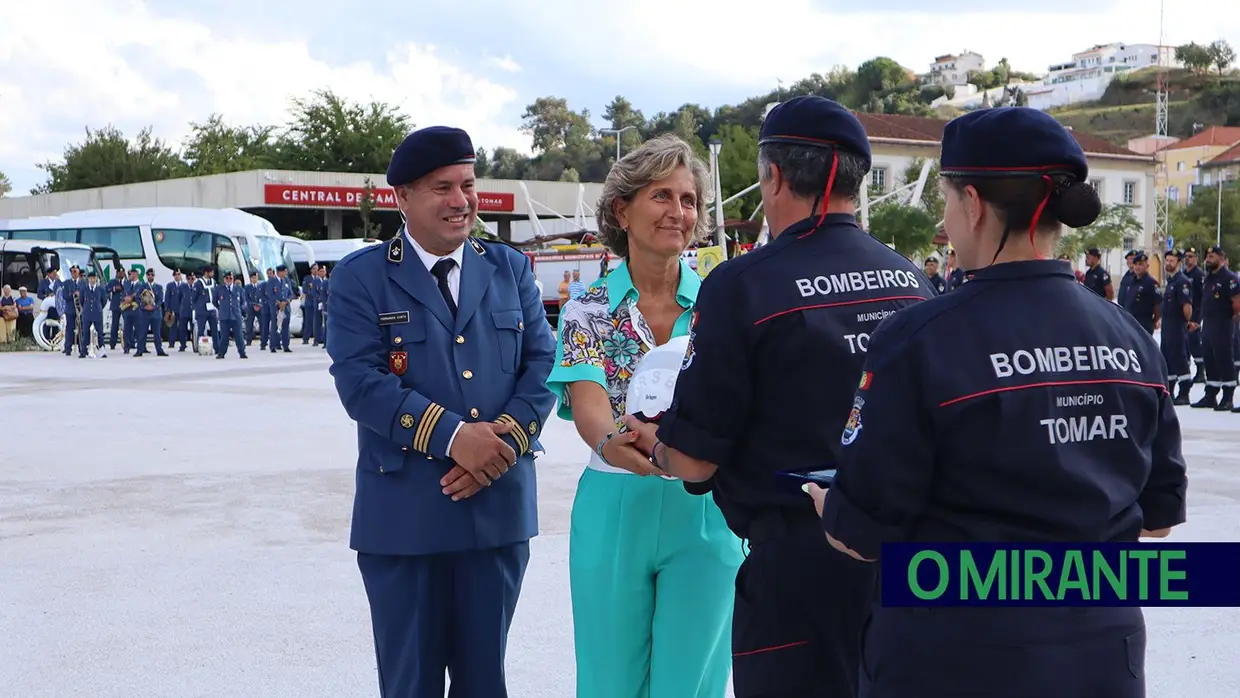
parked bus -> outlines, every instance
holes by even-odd
[[[0,239],[69,242],[115,250],[124,268],[137,270],[143,279],[147,269],[154,269],[157,283],[168,284],[175,270],[199,273],[207,264],[215,265],[217,282],[229,270],[246,285],[251,271],[258,272],[260,280],[265,279],[265,270],[283,265],[288,268],[291,283],[298,287],[300,283],[295,267],[278,232],[268,220],[237,209],[215,209],[184,207],[86,210],[54,216],[0,221]],[[300,312],[290,315],[291,334],[300,333]],[[112,277],[112,268],[105,267],[105,282]]]
[[[15,297],[21,287],[26,288],[29,296],[36,298],[41,281],[52,268],[60,270],[62,279],[68,279],[70,267],[78,266],[85,274],[93,270],[99,280],[114,275],[120,264],[119,256],[113,251],[103,247],[95,249],[78,243],[37,240],[14,240],[0,239],[0,285],[9,285]],[[57,309],[62,317],[66,303],[73,300],[53,296],[36,302],[33,332],[36,343],[45,350],[60,350],[63,346],[63,333],[59,320],[50,316],[48,310]],[[110,331],[111,313],[104,313],[104,335]],[[5,232],[0,223],[0,237]]]

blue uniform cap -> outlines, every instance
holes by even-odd
[[[1226,257],[1226,254],[1224,250],[1221,246],[1216,245],[1210,247],[1207,254],[1212,253],[1222,257]]]
[[[466,132],[457,128],[442,126],[432,126],[415,131],[407,136],[395,149],[387,170],[386,177],[388,185],[393,187],[409,184],[436,170],[450,165],[476,162],[476,154],[470,138]]]
[[[780,143],[831,149],[833,157],[832,164],[824,194],[823,212],[817,225],[821,225],[828,208],[826,199],[833,187],[838,165],[837,149],[843,149],[863,158],[867,173],[872,166],[872,158],[868,135],[860,122],[852,112],[836,102],[819,96],[809,95],[795,97],[777,105],[766,115],[760,127],[759,144]]]
[[[1003,107],[978,110],[953,119],[945,126],[939,172],[946,176],[1040,176],[1056,174],[1070,175],[1075,181],[1086,181],[1089,169],[1083,150],[1071,133],[1051,116],[1040,110],[1023,107]]]
[[[1134,264],[1148,261],[1147,255],[1143,252],[1138,252],[1133,256],[1132,260]]]

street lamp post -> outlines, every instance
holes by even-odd
[[[1221,246],[1221,231],[1223,190],[1226,183],[1230,179],[1228,170],[1220,170],[1218,180],[1218,190],[1216,220],[1216,245]]]
[[[629,125],[618,129],[610,128],[600,129],[600,133],[611,133],[615,135],[616,139],[616,161],[618,162],[621,157],[621,134],[629,130],[636,129],[636,126]]]
[[[716,228],[716,243],[721,249],[722,259],[727,260],[727,252],[723,208],[721,180],[719,169],[719,156],[723,142],[718,137],[712,137],[708,143],[711,157],[711,168],[713,176]]]

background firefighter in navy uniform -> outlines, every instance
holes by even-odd
[[[1160,348],[1167,367],[1168,379],[1168,388],[1172,393],[1175,405],[1190,405],[1189,394],[1193,384],[1193,377],[1188,345],[1188,332],[1193,329],[1192,282],[1180,269],[1181,254],[1175,251],[1169,251],[1164,254],[1164,269],[1167,280],[1162,302]]]
[[[477,211],[473,147],[466,132],[454,128],[432,127],[413,132],[396,149],[386,177],[407,226],[390,242],[354,252],[335,266],[329,322],[331,370],[344,409],[358,424],[358,459],[351,539],[370,603],[382,695],[391,698],[426,698],[443,695],[445,668],[450,673],[452,698],[505,698],[504,660],[507,637],[529,555],[529,539],[537,534],[536,486],[533,455],[555,397],[545,385],[557,350],[528,259],[514,248],[467,239]]]
[[[861,559],[878,560],[882,542],[948,542],[1135,541],[1143,534],[1160,537],[1185,520],[1186,473],[1179,426],[1156,343],[1126,312],[1079,285],[1069,264],[1050,259],[1062,224],[1078,228],[1093,222],[1101,208],[1081,148],[1068,131],[1043,112],[1025,108],[996,108],[969,113],[946,125],[940,162],[946,205],[944,229],[974,278],[959,291],[913,306],[885,320],[872,338],[850,428],[842,433],[843,459],[830,492],[811,486],[832,545]],[[863,639],[862,698],[1001,695],[1005,698],[1144,698],[1144,623],[1141,608],[885,608],[877,598]]]
[[[1129,250],[1125,256],[1126,270],[1122,276],[1116,300],[1122,307],[1127,297],[1127,291],[1134,278],[1133,261],[1137,253],[1137,250]]]
[[[690,346],[672,404],[656,428],[628,419],[628,427],[644,434],[641,443],[660,467],[690,483],[708,483],[732,531],[749,542],[750,552],[737,574],[732,641],[734,691],[737,698],[851,696],[856,690],[860,630],[874,582],[874,571],[827,546],[810,500],[794,482],[776,472],[831,467],[839,448],[837,435],[847,417],[869,333],[883,316],[936,294],[919,268],[857,227],[853,202],[872,163],[867,135],[855,116],[833,101],[810,95],[776,105],[760,127],[759,167],[764,213],[775,236],[769,244],[715,268],[702,284]]]
[[[1203,296],[1203,287],[1206,274],[1202,267],[1198,265],[1198,255],[1194,248],[1189,248],[1184,255],[1184,273],[1192,282],[1194,316],[1192,320],[1198,326],[1189,332],[1189,352],[1196,370],[1194,378],[1195,383],[1205,383],[1204,358],[1201,341],[1201,312]]]
[[[1235,389],[1237,384],[1237,371],[1234,352],[1235,319],[1240,313],[1240,284],[1235,273],[1229,270],[1224,264],[1227,258],[1225,251],[1219,245],[1210,248],[1205,260],[1206,276],[1203,284],[1202,317],[1202,340],[1206,380],[1204,397],[1191,405],[1198,408],[1212,408],[1218,411],[1232,410]]]
[[[1151,336],[1159,320],[1161,299],[1159,284],[1148,272],[1149,258],[1144,252],[1136,252],[1131,259],[1131,277],[1121,297],[1121,304]]]
[[[1086,253],[1085,258],[1087,269],[1084,273],[1082,284],[1101,297],[1111,301],[1114,297],[1114,291],[1110,274],[1101,264],[1101,251],[1097,248],[1090,248]]]

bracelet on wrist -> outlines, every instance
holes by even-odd
[[[594,452],[603,463],[610,465],[603,454],[603,450],[606,444],[615,436],[615,432],[611,432],[598,443],[594,449]]]

